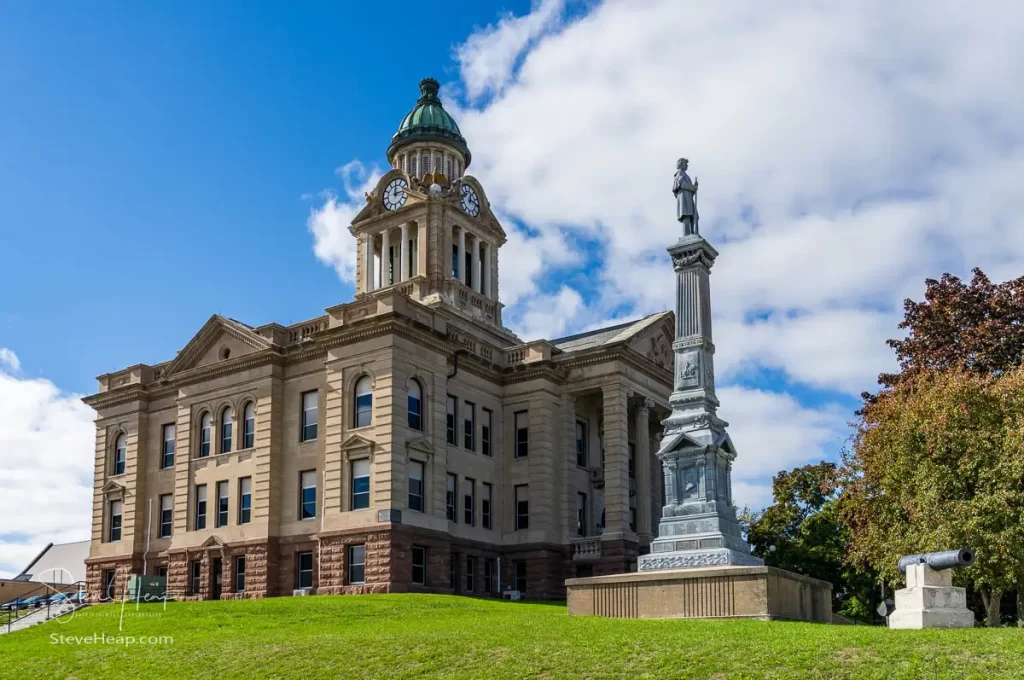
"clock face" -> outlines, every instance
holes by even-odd
[[[461,207],[464,212],[475,218],[479,213],[480,204],[479,199],[474,189],[469,184],[463,184],[461,188]]]
[[[406,189],[408,188],[408,184],[404,178],[394,178],[386,187],[383,194],[383,205],[388,210],[396,210],[405,204],[407,197]]]

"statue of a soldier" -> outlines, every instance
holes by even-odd
[[[686,171],[688,167],[688,159],[680,158],[677,163],[677,171],[674,177],[673,192],[677,200],[677,218],[684,226],[684,236],[698,233],[698,214],[696,204],[696,195],[698,188],[698,183],[691,180]]]

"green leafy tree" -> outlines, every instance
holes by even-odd
[[[1024,566],[1024,451],[1021,430],[1024,424],[1024,373],[1019,368],[1001,376],[960,370],[922,371],[906,376],[878,395],[861,414],[852,448],[844,456],[844,491],[839,503],[841,519],[851,528],[850,561],[877,569],[888,581],[898,581],[897,560],[901,555],[969,546],[976,550],[977,558],[974,567],[956,570],[954,578],[977,589],[983,597],[989,625],[998,625],[1001,594],[1015,587]]]
[[[748,539],[755,554],[763,558],[768,565],[824,580],[833,583],[834,608],[841,614],[858,618],[871,618],[874,600],[873,588],[877,578],[867,570],[844,562],[850,538],[849,530],[839,520],[836,504],[839,487],[839,473],[835,463],[823,462],[777,473],[773,479],[773,504],[757,513],[744,512]]]

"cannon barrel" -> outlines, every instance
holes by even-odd
[[[899,572],[905,573],[908,566],[923,563],[935,570],[943,570],[961,566],[970,566],[974,563],[975,555],[973,550],[969,548],[960,548],[962,549],[903,556],[898,563]]]

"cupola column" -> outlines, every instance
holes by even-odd
[[[488,299],[492,299],[491,268],[491,248],[489,244],[484,244],[484,250],[482,258],[483,273],[482,280],[483,293]]]
[[[403,223],[401,227],[401,237],[402,239],[400,253],[400,270],[396,280],[403,281],[408,278],[409,264],[409,223]]]
[[[464,270],[465,266],[466,231],[460,227],[459,231],[456,270],[456,277],[461,283],[465,283],[466,279]]]
[[[363,252],[364,262],[363,272],[364,278],[364,288],[366,292],[374,291],[375,268],[374,264],[375,248],[375,237],[372,235],[367,235],[364,240],[364,254]]]
[[[480,248],[481,244],[480,239],[474,236],[473,240],[472,259],[472,289],[478,293],[482,292],[481,283],[481,273],[480,268],[481,264],[480,260],[481,252]]]
[[[386,287],[391,284],[390,277],[390,237],[389,230],[383,230],[382,235],[381,264],[380,275],[380,288]]]

